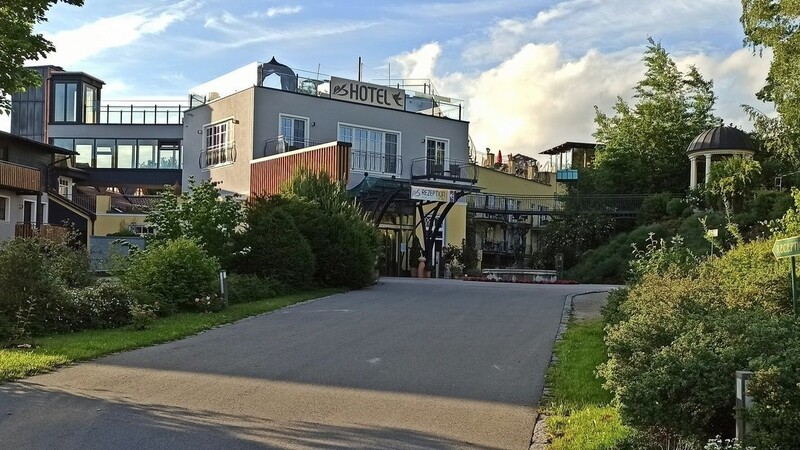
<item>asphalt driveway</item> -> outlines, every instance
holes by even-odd
[[[384,279],[379,285],[365,290],[340,294],[243,321],[179,341],[115,355],[0,386],[0,448],[170,448],[339,448],[527,448],[535,418],[535,411],[566,294],[596,290],[598,286],[569,286],[475,283],[448,280]]]

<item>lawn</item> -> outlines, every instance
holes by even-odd
[[[551,449],[609,449],[626,436],[629,431],[621,423],[618,411],[611,403],[612,395],[602,388],[602,380],[595,376],[595,368],[607,358],[606,348],[603,339],[603,322],[599,319],[583,321],[572,321],[560,342],[556,344],[554,351],[558,358],[558,363],[548,371],[548,384],[551,390],[551,396],[546,405],[548,435],[552,441]]]
[[[0,381],[8,381],[35,374],[47,372],[58,366],[78,361],[93,359],[107,354],[149,346],[186,337],[219,325],[230,323],[248,317],[269,312],[297,303],[342,292],[342,289],[320,289],[297,294],[283,296],[261,301],[231,305],[221,312],[213,313],[181,313],[155,320],[147,330],[136,330],[129,326],[115,329],[94,330],[38,337],[33,340],[34,348],[30,350],[14,349],[0,349]]]

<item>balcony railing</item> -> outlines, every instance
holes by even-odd
[[[34,193],[41,191],[41,174],[39,169],[29,167],[3,161],[0,161],[0,187],[2,187],[14,190]]]
[[[50,224],[42,224],[38,229],[35,223],[20,222],[15,224],[15,237],[22,238],[31,238],[37,236],[52,240],[58,242],[66,242],[70,231],[66,227]]]
[[[101,105],[98,110],[98,124],[133,124],[166,125],[181,124],[183,121],[183,114],[189,107],[185,105],[137,105],[133,104],[127,105]]]
[[[236,158],[236,147],[234,143],[230,143],[229,145],[204,150],[200,153],[199,160],[199,165],[201,169],[206,169],[221,165],[235,162]]]
[[[412,160],[411,169],[411,179],[425,179],[436,180],[440,179],[463,182],[468,182],[474,184],[477,182],[475,171],[469,170],[470,166],[468,161],[459,160],[448,158],[442,158],[425,157]]]
[[[491,242],[487,241],[483,243],[482,248],[483,252],[487,253],[506,254],[514,254],[514,246],[509,242]]]
[[[324,143],[307,139],[291,138],[280,135],[274,138],[267,139],[260,154],[254,154],[254,155],[254,159],[297,150],[322,144]],[[257,152],[254,148],[254,153]]]
[[[402,175],[402,160],[400,155],[393,155],[382,152],[366,151],[353,149],[351,152],[351,171],[358,172],[372,172],[391,175]]]
[[[580,213],[592,212],[620,217],[635,217],[638,213],[646,196],[637,194],[623,195],[593,195],[579,196],[500,196],[488,194],[473,194],[467,200],[467,206],[473,212],[496,213],[510,213],[517,215],[549,216],[571,212]]]

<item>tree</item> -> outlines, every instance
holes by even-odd
[[[651,38],[643,59],[646,69],[645,77],[634,87],[636,103],[632,106],[619,96],[613,108],[614,114],[610,116],[595,107],[597,129],[594,135],[600,145],[597,151],[595,174],[592,178],[595,190],[608,193],[638,193],[679,192],[685,190],[689,183],[689,173],[685,150],[689,143],[701,132],[718,124],[720,120],[712,114],[715,99],[712,81],[706,81],[693,65],[686,73],[681,72],[663,47]]]
[[[54,45],[40,34],[33,34],[33,25],[46,21],[45,14],[52,5],[60,2],[77,6],[82,6],[85,0],[4,0],[0,5],[0,112],[10,112],[10,102],[5,95],[23,91],[29,86],[38,86],[42,81],[35,71],[23,68],[26,61],[37,60],[55,50]]]
[[[241,203],[236,195],[222,196],[217,182],[205,181],[198,184],[190,177],[188,191],[180,199],[170,190],[165,190],[154,210],[148,216],[146,220],[156,226],[156,234],[150,238],[152,243],[158,244],[181,237],[185,237],[196,240],[210,256],[217,258],[223,267],[227,267],[234,249],[233,237],[244,217]]]
[[[737,156],[712,165],[711,172],[706,188],[715,203],[721,203],[729,207],[734,212],[740,212],[743,208],[745,199],[752,196],[755,185],[761,173],[761,166],[757,161]]]
[[[771,117],[750,106],[744,106],[745,111],[749,113],[755,129],[768,153],[793,169],[800,168],[800,74],[797,70],[800,58],[800,2],[796,0],[742,0],[743,12],[741,19],[745,34],[745,41],[754,51],[759,53],[768,48],[772,50],[773,56],[765,85],[756,95],[761,100],[774,103],[780,116]]]

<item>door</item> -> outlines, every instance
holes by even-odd
[[[35,202],[27,200],[24,200],[23,222],[26,224],[31,224],[35,222]]]
[[[447,149],[447,142],[443,140],[427,138],[426,150],[427,172],[428,175],[442,175],[444,174]]]

